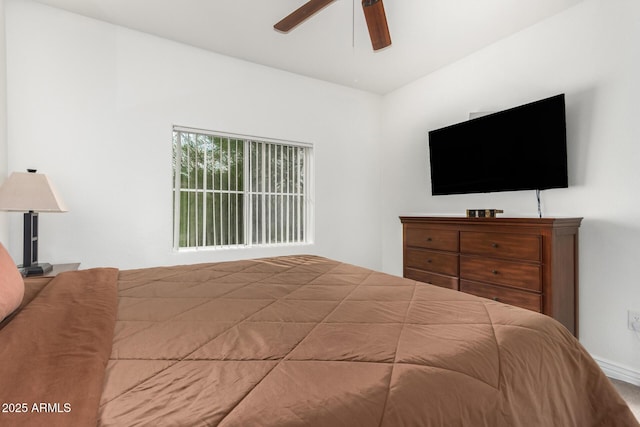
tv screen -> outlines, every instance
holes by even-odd
[[[568,188],[565,101],[564,93],[552,97],[435,130],[429,131],[429,142],[432,194],[437,195],[559,188]]]

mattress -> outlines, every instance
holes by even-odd
[[[316,256],[291,256],[250,260],[132,270],[96,269],[64,273],[45,284],[39,281],[37,295],[0,330],[0,376],[3,380],[0,402],[25,403],[24,412],[0,412],[0,425],[206,426],[638,426],[637,421],[604,374],[582,346],[564,327],[550,317],[474,296]]]

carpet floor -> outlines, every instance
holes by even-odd
[[[640,420],[640,387],[615,379],[611,379],[614,385],[625,400],[638,420]]]

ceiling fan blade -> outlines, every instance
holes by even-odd
[[[362,0],[362,5],[374,52],[375,51],[391,45],[391,39],[387,23],[383,2],[382,0]]]
[[[310,0],[299,8],[274,25],[275,29],[282,32],[288,32],[295,27],[331,3],[336,0]]]

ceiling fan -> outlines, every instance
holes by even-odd
[[[372,44],[373,50],[378,50],[391,45],[391,40],[386,18],[386,16],[382,0],[362,0],[362,6]],[[301,23],[336,0],[309,0],[299,8],[274,25],[275,30],[287,33]]]

